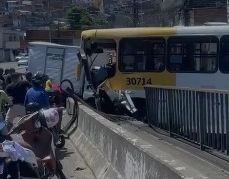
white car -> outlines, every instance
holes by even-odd
[[[18,66],[28,66],[28,57],[23,57],[25,58],[21,58],[18,62]]]
[[[26,57],[28,57],[28,54],[24,53],[20,54],[19,55],[15,57],[15,61],[18,61],[24,59]]]

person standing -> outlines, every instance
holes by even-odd
[[[63,101],[62,97],[62,93],[59,85],[53,80],[52,83],[52,89],[54,93],[55,99],[55,103],[56,107],[61,107],[63,106],[62,99]],[[61,125],[62,121],[63,111],[61,111],[63,110],[59,111],[59,121],[57,125],[57,130],[59,133],[62,132],[61,129]]]
[[[8,104],[11,105],[13,104],[11,100],[7,95],[5,92],[6,91],[0,90],[0,123],[1,135],[6,135],[8,134],[8,130],[6,126],[5,126],[3,114],[3,108],[2,108],[4,104]]]
[[[28,70],[25,74],[25,78],[31,85],[32,83],[32,76],[33,76],[31,72],[29,71]]]
[[[8,75],[10,72],[10,70],[9,69],[5,69],[4,72],[4,76],[5,78],[7,74]]]
[[[29,82],[20,79],[20,74],[16,73],[14,73],[11,75],[12,81],[6,88],[6,90],[5,90],[8,95],[8,96],[12,97],[13,105],[14,106],[10,107],[6,115],[6,119],[5,120],[9,127],[10,126],[12,125],[15,118],[20,116],[21,117],[25,115],[26,114],[25,112],[24,101],[27,90],[31,87],[31,84]]]
[[[44,75],[44,80],[43,87],[45,90],[45,91],[49,92],[50,90],[51,92],[52,84],[51,80],[50,80],[48,75]]]
[[[1,67],[0,70],[0,90],[4,90],[5,88],[5,84],[4,71]]]
[[[12,74],[16,73],[15,72],[15,70],[16,69],[12,68],[10,69],[9,70],[9,74],[6,75],[5,80],[5,86],[8,86],[12,81],[12,77],[11,79]]]

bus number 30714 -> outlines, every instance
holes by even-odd
[[[147,78],[126,78],[126,85],[151,85],[152,84],[151,79],[152,78],[145,79]]]

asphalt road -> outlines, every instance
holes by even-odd
[[[67,179],[95,179],[95,178],[90,169],[85,163],[79,152],[74,148],[71,142],[67,139],[66,138],[66,143],[64,148],[60,149],[57,150],[57,155],[56,155],[62,164],[63,166],[63,172],[66,178]],[[17,66],[17,62],[11,62],[7,63],[0,63],[0,68],[6,69],[7,68],[15,68],[17,72],[23,73],[27,70],[26,69],[25,67],[19,67]],[[56,179],[56,177],[52,178],[55,179]]]
[[[26,66],[22,66],[18,67],[17,62],[10,62],[6,63],[0,63],[0,68],[6,69],[9,68],[7,69],[11,68],[15,68],[17,72],[22,73],[24,73],[26,70]]]

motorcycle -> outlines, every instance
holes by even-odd
[[[1,143],[0,146],[0,179],[8,179],[8,175],[10,175],[10,178],[13,179],[19,179],[27,177],[27,178],[42,179],[40,178],[47,179],[48,179],[49,176],[48,175],[44,176],[41,176],[39,170],[35,154],[34,153],[34,152],[28,149],[24,148],[18,144],[16,145],[23,149],[26,153],[26,156],[24,156],[24,160],[23,161],[21,160],[13,161],[11,156],[9,152],[5,152],[3,149],[3,143]],[[23,166],[23,170],[22,168]]]
[[[62,132],[58,132],[57,127],[56,125],[55,127],[51,128],[49,128],[49,130],[53,135],[54,143],[57,148],[63,148],[65,145],[65,138]],[[32,114],[37,111],[41,110],[40,105],[37,103],[31,103],[27,105],[26,108],[26,114],[28,115]]]
[[[56,175],[58,178],[59,179],[66,179],[62,171],[63,168],[62,165],[59,160],[55,157],[56,155],[55,147],[54,144],[54,140],[53,140],[51,142],[51,148],[52,152],[54,155],[56,163],[56,171],[52,170],[49,170],[43,162],[41,166],[38,166],[37,161],[37,159],[34,153],[28,149],[24,148],[27,151],[29,151],[30,155],[33,156],[33,160],[31,159],[27,161],[31,161],[33,162],[28,162],[25,160],[24,166],[23,166],[20,168],[21,163],[22,165],[21,161],[16,161],[17,171],[17,173],[19,173],[24,169],[25,165],[25,162],[27,167],[30,163],[29,168],[36,173],[36,176],[35,178],[44,179],[50,179],[54,176]],[[16,133],[20,133],[24,131],[26,129],[22,129],[19,126],[27,120],[28,122],[28,117],[31,115],[27,115],[23,117],[22,117],[13,127],[9,133],[10,134]],[[47,156],[41,161],[46,160],[48,160],[47,161],[51,159],[50,156]],[[40,127],[40,125],[38,125],[35,121],[34,125],[37,127]],[[5,158],[4,155],[2,157],[0,152],[0,158]],[[31,178],[31,176],[27,176],[27,178]],[[45,128],[44,128],[44,130],[49,130]],[[6,178],[1,178],[0,176],[0,179],[4,179]],[[14,176],[12,179],[13,179],[16,177]],[[31,169],[31,165],[32,163],[32,167]],[[25,175],[24,173],[23,171],[23,175]],[[22,176],[21,174],[18,176]],[[33,175],[33,179],[34,177],[35,175]],[[52,140],[53,138],[53,136],[52,135]],[[27,171],[26,174],[28,171],[27,169]],[[13,173],[15,173],[14,171]],[[29,173],[31,173],[30,171]]]
[[[8,141],[5,139],[11,139],[10,137],[6,135],[3,131],[6,126],[5,122],[4,120],[0,120],[0,179],[7,179],[9,174],[10,176],[11,174],[11,179],[21,179],[22,177],[26,177],[41,178],[48,179],[49,177],[54,175],[49,173],[47,176],[44,172],[38,172],[42,169],[41,167],[38,171],[38,166],[35,154],[30,150],[26,148],[24,148],[19,144],[13,141]],[[10,145],[11,149],[14,148],[13,150],[17,151],[15,147],[19,148],[24,151],[25,156],[23,161],[19,160],[14,161],[9,151],[4,151],[4,147],[3,147],[6,142]],[[21,119],[22,121],[26,116]],[[7,105],[4,106],[7,107]],[[10,107],[9,104],[8,107]]]

